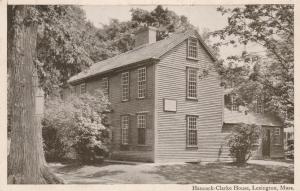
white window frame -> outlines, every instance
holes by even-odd
[[[191,38],[188,38],[188,43],[187,54],[187,58],[196,59],[198,58],[198,39],[193,37],[189,37]]]
[[[198,137],[197,124],[198,116],[192,115],[187,115],[186,118],[186,133],[187,131],[186,141],[187,147],[198,147]],[[190,135],[195,135],[195,137],[194,137]]]
[[[130,120],[129,115],[122,115],[121,118],[121,141],[122,145],[128,145],[129,139],[129,126]]]
[[[109,80],[106,76],[105,78],[102,78],[102,90],[105,96],[106,94],[108,97],[109,93]]]
[[[129,81],[130,79],[129,72],[123,72],[121,75],[121,91],[122,101],[128,101],[129,99],[130,94],[129,90],[130,92],[129,87],[130,81]]]
[[[144,143],[142,144],[143,143],[139,143],[139,132],[138,135],[138,143],[139,145],[143,144],[141,145],[145,145],[146,143],[146,129],[147,123],[146,114],[144,113],[140,113],[142,114],[137,114],[137,126],[138,130],[140,129],[144,129]]]
[[[147,74],[146,67],[141,67],[143,68],[139,68],[138,71],[138,98],[140,99],[145,98],[146,94],[146,78]]]
[[[197,91],[198,87],[197,89],[198,83],[198,69],[189,67],[187,67],[187,92],[186,92],[188,100],[189,99],[197,99]],[[190,75],[195,75],[194,78]],[[195,72],[195,74],[192,74],[192,72]],[[195,89],[192,89],[193,88]]]
[[[235,95],[231,95],[231,110],[234,111],[238,111],[239,109],[239,108],[236,102],[236,96]]]
[[[79,91],[80,89],[80,94],[82,94],[86,93],[86,83],[81,83],[80,86]],[[83,90],[84,87],[84,92]]]
[[[264,111],[263,103],[262,99],[257,98],[256,101],[256,113],[263,113]]]

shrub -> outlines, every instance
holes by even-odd
[[[244,164],[252,155],[252,148],[254,144],[258,140],[259,136],[260,129],[259,126],[253,125],[241,124],[233,127],[233,131],[232,132],[227,138],[227,143],[229,147],[231,157],[234,158],[236,163],[240,164]]]
[[[109,103],[107,99],[101,91],[97,91],[94,95],[86,94],[78,96],[71,95],[64,100],[56,97],[54,98],[49,98],[46,102],[45,116],[43,120],[43,133],[45,149],[45,155],[47,160],[58,160],[75,159],[85,163],[95,161],[98,157],[102,158],[106,156],[109,151],[109,128],[103,121],[109,108]]]

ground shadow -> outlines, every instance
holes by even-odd
[[[82,168],[86,166],[102,167],[110,165],[116,165],[111,163],[105,162],[102,163],[94,164],[90,164],[74,163],[65,163],[61,166],[58,166],[54,168],[54,171],[61,173],[69,173],[74,172],[81,169]]]
[[[285,183],[290,184],[294,183],[294,174],[293,170],[287,167],[275,166],[267,166],[252,164],[248,164],[241,166],[237,166],[233,163],[211,163],[206,165],[200,164],[168,165],[164,165],[156,167],[156,171],[152,172],[161,176],[165,177],[167,180],[174,181],[180,184],[196,184],[194,183],[203,184],[283,184]]]
[[[86,176],[86,178],[96,178],[106,176],[112,176],[118,174],[123,173],[125,172],[120,170],[112,171],[104,170],[106,171],[100,171],[90,175]]]

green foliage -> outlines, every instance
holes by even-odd
[[[158,28],[159,32],[157,38],[159,40],[166,38],[170,33],[181,31],[184,31],[188,29],[195,29],[195,27],[189,23],[188,18],[182,15],[180,16],[174,12],[167,9],[168,8],[164,9],[161,5],[158,5],[155,9],[150,12],[147,11],[139,8],[131,10],[132,19],[131,20],[139,25],[153,26],[157,28]]]
[[[46,156],[50,159],[77,159],[83,162],[90,162],[94,160],[98,157],[105,157],[109,151],[108,147],[109,145],[109,129],[106,124],[104,124],[102,120],[106,117],[105,113],[108,112],[109,107],[109,103],[107,99],[100,90],[94,95],[85,94],[80,96],[71,95],[64,100],[56,97],[47,100],[46,105],[45,116],[43,120],[43,126]]]
[[[231,134],[227,137],[227,143],[229,147],[231,157],[235,159],[236,163],[240,164],[244,164],[251,156],[251,152],[253,144],[258,140],[260,132],[261,131],[259,127],[255,125],[251,125],[242,124],[233,126],[233,130]]]
[[[177,15],[173,12],[158,6],[153,11],[149,12],[139,9],[131,9],[132,17],[131,21],[121,22],[116,19],[112,19],[109,24],[105,25],[99,29],[86,20],[84,11],[79,6],[65,5],[37,5],[35,6],[29,6],[30,16],[23,22],[34,22],[38,24],[37,49],[37,54],[36,65],[38,69],[40,84],[46,95],[59,95],[61,88],[67,87],[67,80],[72,76],[82,71],[94,63],[114,56],[132,49],[134,46],[134,32],[144,25],[155,26],[159,28],[160,33],[157,39],[162,39],[168,36],[169,32],[173,32],[186,29],[191,26],[186,17]],[[8,6],[8,13],[9,17],[8,24],[8,34],[12,34],[13,24],[17,22],[9,19],[13,16],[15,6]]]
[[[219,70],[226,82],[235,82],[235,92],[249,107],[256,97],[263,97],[266,112],[276,113],[283,121],[293,123],[294,117],[294,16],[294,9],[293,5],[245,5],[247,6],[228,9],[223,7],[217,8],[220,12],[228,17],[228,25],[221,30],[214,32],[214,36],[220,38],[218,46],[238,45],[242,46],[247,44],[261,46],[265,51],[256,53],[244,51],[241,55],[233,55],[229,57],[224,61],[219,61]]]

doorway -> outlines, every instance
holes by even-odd
[[[267,129],[266,132],[265,137],[263,139],[263,146],[262,153],[263,157],[270,157],[270,137],[271,133],[269,129]]]

